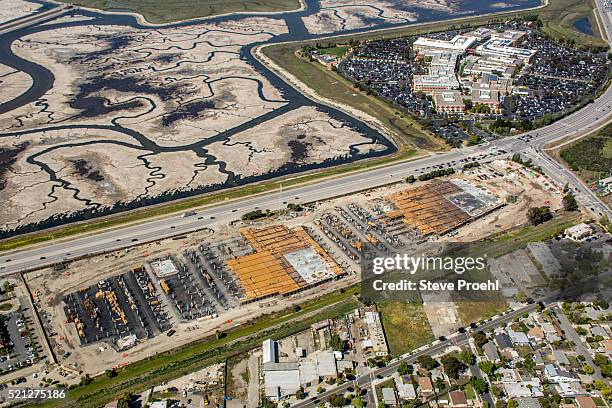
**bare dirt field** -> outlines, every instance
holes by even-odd
[[[315,228],[316,221],[324,214],[355,204],[372,211],[374,203],[378,203],[390,194],[409,188],[402,183],[320,203],[299,213],[288,211],[274,218],[248,222],[237,221],[227,225],[219,221],[212,231],[197,232],[177,240],[168,239],[157,243],[146,244],[127,251],[119,251],[82,260],[69,264],[66,270],[55,272],[50,269],[27,275],[29,284],[33,291],[41,291],[41,308],[51,316],[58,334],[52,340],[56,353],[61,356],[66,350],[72,353],[68,358],[62,358],[63,365],[94,374],[104,368],[128,363],[142,358],[148,355],[175,347],[219,330],[223,330],[255,316],[285,308],[295,303],[354,283],[360,274],[353,274],[336,282],[326,283],[314,289],[284,298],[265,299],[220,311],[218,316],[202,320],[176,321],[172,325],[176,332],[171,339],[163,334],[139,341],[136,346],[125,352],[117,351],[104,341],[81,346],[73,323],[66,324],[66,317],[61,299],[65,295],[87,287],[109,277],[124,273],[153,260],[179,253],[205,242],[224,242],[238,237],[240,228],[248,227],[257,228],[279,223],[290,228],[301,226]],[[458,229],[457,234],[468,240],[513,227],[524,214],[526,210],[522,201],[533,203],[549,200],[554,208],[559,205],[559,198],[544,187],[544,182],[531,179],[531,175],[506,162],[495,162],[495,168],[503,175],[495,176],[492,170],[482,169],[453,177],[481,184],[502,199],[516,194],[519,198],[515,204],[509,204]],[[432,326],[433,332],[429,336],[446,335],[458,326],[467,324],[487,312],[482,303],[471,305],[455,304],[449,299],[445,301],[426,299],[424,307],[419,313],[423,324]],[[326,237],[320,239],[322,244],[330,248],[330,254],[346,270],[359,270],[359,266],[354,263]],[[248,392],[250,387],[237,371],[245,398],[256,398]],[[498,224],[499,228],[491,229],[491,223]],[[441,237],[455,240],[457,237]],[[505,307],[501,304],[494,307]]]

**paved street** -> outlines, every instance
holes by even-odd
[[[0,257],[0,274],[4,275],[38,268],[58,262],[136,245],[140,243],[178,235],[201,229],[218,222],[228,222],[249,211],[260,209],[276,210],[285,207],[288,202],[299,203],[315,202],[336,196],[379,186],[400,180],[419,171],[428,166],[436,166],[466,158],[475,158],[480,155],[490,155],[481,162],[489,161],[500,156],[490,156],[493,147],[507,151],[506,156],[516,152],[525,152],[535,141],[542,144],[565,137],[581,129],[587,130],[606,122],[611,117],[612,101],[612,86],[602,97],[582,110],[536,132],[531,142],[523,142],[517,137],[504,138],[487,145],[482,145],[456,150],[442,154],[434,154],[418,159],[324,181],[313,184],[229,202],[199,210],[197,215],[189,217],[175,215],[113,230],[66,241],[49,243]],[[595,199],[599,203],[595,213],[607,214],[612,217],[612,212],[596,198],[592,198],[585,204],[589,209]],[[587,193],[577,195],[578,200],[584,202]],[[564,177],[569,178],[572,174],[566,173]],[[562,186],[564,180],[559,180]]]
[[[492,148],[503,149],[507,156],[517,152],[523,153],[531,149],[541,156],[538,161],[549,175],[561,185],[568,183],[577,187],[576,197],[596,219],[606,214],[612,219],[612,212],[570,172],[550,160],[542,151],[545,144],[571,136],[579,136],[603,126],[612,116],[612,87],[609,87],[598,99],[584,108],[548,126],[528,133],[532,138],[527,141],[519,136],[504,138],[487,144],[470,147],[441,154],[431,154],[421,158],[318,182],[313,184],[242,199],[200,209],[195,217],[183,217],[179,214],[97,234],[64,241],[48,243],[0,257],[0,275],[36,269],[59,262],[133,246],[141,243],[178,235],[201,229],[218,222],[228,222],[238,218],[244,213],[257,209],[275,210],[285,207],[287,203],[303,203],[314,202],[387,184],[418,173],[426,167],[442,165],[465,158],[475,158],[480,155],[487,155],[481,162],[489,161],[500,156],[491,156]],[[608,35],[612,32],[611,12],[605,11],[603,19]],[[598,7],[603,7],[603,0],[598,0]]]
[[[600,368],[594,364],[593,360],[589,351],[583,343],[579,336],[566,316],[559,307],[553,307],[554,310],[559,321],[561,328],[565,334],[566,337],[576,345],[574,347],[577,353],[583,355],[585,358],[585,362],[594,369],[593,378],[597,380],[603,380]]]
[[[328,390],[308,400],[292,405],[297,408],[308,407],[314,407],[318,405],[318,401],[325,401],[333,394],[345,393],[349,387],[354,387],[355,381],[361,389],[369,388],[373,377],[386,377],[392,375],[397,369],[401,362],[406,362],[412,365],[421,355],[434,355],[444,351],[447,347],[454,346],[465,346],[468,342],[469,333],[463,333],[455,336],[443,342],[437,341],[430,346],[424,349],[394,361],[386,366],[374,371],[370,374],[358,377],[354,382],[348,382],[337,387]],[[478,330],[486,331],[491,328],[498,327],[500,323],[512,321],[514,317],[526,312],[530,313],[536,309],[536,304],[531,304],[486,323],[478,327]]]

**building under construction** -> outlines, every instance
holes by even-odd
[[[256,252],[227,261],[228,266],[239,279],[244,291],[245,296],[244,301],[251,301],[269,296],[290,294],[342,275],[343,271],[340,267],[318,243],[314,241],[302,226],[292,230],[280,225],[258,229],[244,229],[240,231]]]
[[[392,194],[386,198],[396,207],[386,214],[389,218],[403,217],[404,222],[412,228],[420,232],[421,236],[436,235],[443,235],[503,205],[492,193],[474,186],[464,180],[457,180],[447,181],[433,180],[427,184]]]

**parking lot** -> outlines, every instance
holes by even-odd
[[[25,310],[20,310],[3,315],[1,331],[2,332],[3,352],[0,356],[0,369],[4,372],[12,371],[35,363],[42,357],[42,349],[39,344],[37,335],[34,329],[34,323],[30,314]]]
[[[473,121],[493,120],[497,117],[515,121],[530,120],[567,113],[578,105],[585,102],[599,90],[608,78],[609,64],[606,51],[592,51],[557,42],[545,35],[530,21],[515,20],[499,25],[493,25],[486,27],[495,30],[519,30],[527,34],[514,46],[537,51],[529,63],[519,65],[513,78],[512,92],[500,92],[501,113],[476,113],[468,111],[460,115],[457,123],[433,123],[447,118],[447,114],[433,114],[433,104],[424,93],[412,91],[412,76],[427,73],[427,62],[417,57],[412,45],[417,37],[410,37],[364,42],[354,46],[346,58],[338,64],[338,72],[355,83],[357,87],[388,101],[408,113],[415,115],[429,131],[445,140],[451,147],[459,147],[467,142],[473,134],[481,140],[490,140],[496,137],[495,131],[484,126],[475,129]],[[472,82],[477,80],[471,75],[462,76],[460,68],[457,72],[461,84],[459,90],[465,98],[470,98]],[[426,34],[427,39],[451,40],[455,35],[467,33],[473,29],[464,29]],[[461,57],[457,66],[462,66]],[[460,123],[468,125],[463,129]]]

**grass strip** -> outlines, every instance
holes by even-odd
[[[280,339],[307,329],[315,322],[340,316],[350,312],[362,305],[355,297],[359,290],[359,285],[354,285],[344,291],[337,291],[301,304],[299,312],[291,308],[266,316],[261,317],[248,324],[241,325],[226,332],[224,336],[210,336],[187,345],[131,364],[118,370],[117,376],[112,378],[103,375],[93,378],[92,382],[86,385],[80,385],[68,391],[65,400],[49,400],[34,406],[45,407],[70,407],[79,406],[85,408],[100,407],[129,393],[138,393],[163,382],[177,378],[207,366],[221,362],[231,355],[259,347],[266,338]]]
[[[369,159],[285,179],[279,179],[241,187],[219,192],[147,207],[115,215],[55,228],[34,233],[21,235],[0,241],[0,251],[8,251],[53,240],[120,227],[126,224],[143,222],[152,218],[165,216],[183,212],[190,209],[277,190],[281,187],[285,188],[318,181],[327,177],[339,176],[351,172],[367,170],[374,167],[416,157],[418,153],[415,149],[403,148],[397,153],[381,158]]]

